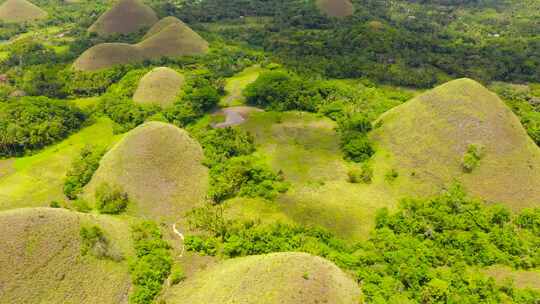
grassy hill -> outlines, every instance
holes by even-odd
[[[180,93],[184,82],[184,76],[172,69],[165,67],[160,67],[154,69],[148,73],[141,79],[133,97],[133,99],[136,103],[147,104],[156,104],[165,108],[172,105]]]
[[[423,94],[408,102],[391,110],[380,118],[380,127],[373,132],[372,137],[377,147],[375,162],[388,171],[378,170],[375,175],[384,175],[393,168],[400,175],[393,185],[403,193],[417,195],[432,195],[456,180],[460,181],[471,194],[491,202],[505,202],[515,210],[527,207],[537,206],[540,201],[540,151],[528,136],[517,118],[497,96],[475,81],[468,79],[459,79],[447,83]],[[472,170],[464,170],[464,161],[466,157],[476,165]],[[471,149],[476,149],[479,157],[472,156]]]
[[[2,289],[1,303],[127,303],[130,282],[126,258],[132,255],[129,226],[124,222],[110,217],[76,213],[63,209],[38,208],[36,209],[22,209],[0,212],[0,227],[2,234],[0,241],[0,285]],[[124,258],[120,262],[109,259],[100,259],[90,254],[82,255],[80,229],[87,226],[99,226],[104,232],[109,242],[108,248]]]
[[[86,189],[88,198],[92,198],[95,190],[101,183],[107,183],[112,186],[118,186],[129,195],[134,213],[145,216],[162,219],[178,219],[183,212],[200,205],[203,201],[207,190],[207,168],[202,165],[203,153],[198,143],[190,137],[187,132],[172,125],[159,122],[148,122],[131,131],[104,156],[97,171]]]
[[[360,297],[360,292],[354,281],[328,260],[302,253],[278,253],[274,254],[238,258],[226,261],[173,288],[166,297],[166,302],[172,304],[191,303],[220,304],[230,303],[243,304],[253,303],[264,304],[301,304],[329,303],[338,304],[358,304]]]
[[[87,50],[74,62],[73,67],[78,70],[87,71],[92,71],[107,68],[115,65],[132,63],[142,61],[144,57],[140,50],[135,46],[123,43],[102,43],[104,44],[99,44]]]
[[[321,12],[331,17],[343,18],[344,17],[351,16],[354,12],[354,8],[350,0],[317,0],[316,2],[317,6]]]
[[[207,42],[181,21],[173,17],[165,18],[151,28],[143,40],[137,44],[132,45],[121,43],[107,43],[99,44],[85,51],[74,63],[74,68],[78,70],[91,71],[107,68],[115,65],[139,62],[148,59],[159,59],[162,57],[176,57],[203,54],[207,52],[209,47]]]
[[[89,32],[95,32],[101,36],[106,36],[116,34],[129,34],[151,26],[158,21],[157,15],[150,7],[145,5],[141,0],[120,0],[110,9],[98,18],[96,22],[89,28]]]
[[[48,13],[37,6],[25,0],[7,0],[0,5],[0,21],[11,23],[19,23],[31,21],[38,19],[42,19],[47,17]]]
[[[142,50],[142,52],[146,58],[174,57],[202,54],[206,53],[208,50],[208,43],[200,36],[189,27],[179,20],[175,22],[168,21],[169,25],[164,26],[162,30],[151,29],[150,33],[154,33],[136,45]],[[158,27],[162,27],[161,23]]]

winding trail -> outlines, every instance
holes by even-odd
[[[234,107],[230,107],[222,109],[215,114],[217,115],[221,115],[225,116],[225,122],[217,123],[212,126],[215,128],[224,128],[239,125],[245,122],[249,115],[254,112],[262,112],[263,110],[254,107],[242,106],[238,106]]]
[[[173,231],[176,235],[178,235],[182,242],[182,247],[181,252],[179,256],[179,257],[183,257],[185,251],[185,247],[184,242],[185,238],[183,234],[176,228],[176,223],[174,223],[172,227]]]

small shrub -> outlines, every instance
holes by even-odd
[[[51,201],[49,205],[50,208],[61,208],[61,206],[59,202],[57,201]]]
[[[463,158],[462,165],[463,171],[467,173],[471,173],[478,165],[479,161],[483,158],[484,154],[484,150],[483,146],[479,145],[471,144],[468,148],[466,153],[465,153]]]
[[[104,182],[103,184],[99,185],[95,193],[96,202],[96,206],[100,213],[107,214],[118,214],[125,211],[129,202],[127,194],[123,192],[120,189],[112,187]]]
[[[170,278],[170,283],[171,285],[175,285],[179,283],[185,279],[186,278],[185,274],[183,270],[179,265],[175,265],[175,267],[173,267]]]
[[[369,164],[367,163],[363,163],[361,167],[362,168],[354,167],[348,172],[348,181],[351,183],[367,183],[365,184],[371,183],[373,176],[373,170]]]
[[[386,173],[385,176],[385,180],[388,182],[392,182],[398,178],[399,177],[399,173],[394,169],[392,169]]]
[[[92,209],[86,200],[80,199],[78,199],[72,202],[73,209],[74,209],[79,212],[86,213],[90,212]]]
[[[84,257],[84,255],[90,254],[94,256],[99,259],[110,259],[116,261],[120,261],[123,259],[122,255],[112,250],[109,241],[106,237],[103,231],[97,226],[92,226],[90,227],[81,227],[80,233],[81,241],[81,253]]]

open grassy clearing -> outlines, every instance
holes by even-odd
[[[72,161],[84,146],[89,144],[107,147],[121,137],[113,135],[113,123],[107,119],[99,119],[95,124],[86,128],[55,145],[49,147],[33,155],[14,159],[0,160],[0,167],[7,167],[7,174],[0,175],[0,210],[24,207],[32,207],[47,206],[53,200],[64,200],[63,187],[65,175]]]
[[[78,213],[62,209],[40,208],[26,208],[0,212],[0,228],[2,232],[0,256],[0,285],[2,289],[1,303],[126,303],[130,285],[127,258],[133,256],[133,252],[128,222],[112,217]],[[107,249],[123,259],[116,261],[109,259],[101,259],[89,254],[82,256],[81,251],[82,244],[80,234],[81,227],[98,226],[103,230],[108,241]]]
[[[329,261],[303,253],[279,253],[274,254],[254,256],[229,260],[215,266],[197,275],[193,278],[171,289],[165,298],[167,303],[176,304],[186,303],[227,304],[246,304],[250,303],[267,304],[291,304],[304,303],[308,304],[321,303],[348,304],[359,303],[360,292],[355,282]]]
[[[538,205],[540,198],[540,151],[533,141],[529,138],[518,119],[499,98],[475,81],[468,79],[459,79],[445,84],[423,94],[406,103],[391,110],[381,117],[378,124],[383,125],[372,132],[372,138],[376,145],[375,165],[389,166],[386,171],[375,171],[376,176],[383,176],[394,169],[400,175],[394,183],[402,195],[423,196],[434,195],[456,180],[460,181],[472,195],[490,202],[503,202],[515,210]],[[470,172],[465,172],[463,165],[466,154],[471,145],[481,150],[480,158]]]
[[[225,89],[228,94],[222,98],[220,102],[220,106],[224,107],[237,106],[245,104],[245,98],[242,93],[246,86],[255,81],[264,69],[259,66],[253,66],[246,69],[234,76],[226,79]]]
[[[373,228],[375,212],[382,207],[395,207],[396,200],[392,186],[387,184],[383,178],[377,179],[371,184],[350,184],[347,180],[347,174],[350,164],[344,161],[339,146],[339,137],[334,129],[336,124],[328,119],[319,117],[313,114],[294,112],[280,114],[270,112],[266,113],[255,113],[240,127],[254,134],[259,154],[263,155],[274,170],[282,171],[287,181],[293,185],[287,193],[279,197],[275,203],[254,200],[236,199],[227,203],[229,215],[247,219],[261,219],[265,221],[276,220],[300,223],[307,225],[325,227],[340,237],[357,240],[366,238],[369,231]]]
[[[345,17],[350,16],[354,13],[354,8],[352,3],[348,0],[317,0],[316,4],[320,11],[328,16],[332,17],[341,18]]]
[[[532,271],[514,270],[508,267],[502,266],[492,266],[482,270],[481,271],[487,275],[494,278],[497,282],[501,284],[510,279],[514,283],[517,288],[528,288],[538,290],[540,290],[540,270]]]

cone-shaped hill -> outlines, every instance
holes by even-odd
[[[208,177],[207,168],[202,165],[203,155],[202,149],[198,143],[189,136],[187,132],[172,125],[159,122],[148,122],[131,131],[104,156],[97,171],[86,189],[87,194],[91,201],[96,188],[102,183],[106,183],[114,187],[118,187],[128,194],[133,209],[137,214],[158,219],[163,219],[167,218],[176,219],[185,211],[202,204],[207,191]]]
[[[133,45],[118,43],[106,43],[97,45],[87,50],[74,62],[74,69],[85,71],[93,71],[109,67],[120,64],[125,64],[139,62],[149,59],[158,59],[162,57],[176,57],[203,54],[207,52],[209,47],[206,41],[181,21],[173,17],[167,17],[154,25],[140,43]]]
[[[133,97],[133,99],[136,103],[147,104],[155,104],[165,108],[172,105],[181,92],[182,86],[184,83],[184,76],[181,74],[170,68],[164,67],[158,67],[149,72],[141,79]]]
[[[139,0],[120,0],[110,9],[103,14],[98,19],[89,29],[90,32],[95,32],[101,36],[106,36],[116,34],[127,34],[139,31],[144,28],[148,28],[155,24],[158,20],[156,13],[148,6],[143,3]]]
[[[320,11],[324,14],[331,17],[341,18],[351,16],[354,12],[354,8],[350,0],[317,0],[316,4]]]
[[[527,135],[518,119],[497,96],[475,81],[468,79],[459,79],[444,84],[390,111],[381,117],[378,128],[372,133],[372,138],[377,146],[376,167],[397,170],[399,188],[412,195],[427,195],[435,193],[456,180],[461,182],[471,194],[491,202],[503,202],[516,209],[538,205],[540,201],[540,150]],[[387,172],[378,172],[383,175]]]
[[[143,52],[147,58],[174,57],[202,54],[208,52],[208,43],[200,36],[184,23],[176,18],[168,18],[162,23],[158,23],[154,28],[149,31],[150,35],[137,45]]]
[[[360,303],[360,291],[355,282],[342,272],[337,266],[322,258],[303,253],[278,253],[272,254],[239,258],[226,261],[173,288],[166,298],[167,302],[172,304],[191,303],[219,304],[224,303],[249,304],[253,303],[264,304],[313,304],[318,303],[351,304]]]
[[[43,10],[37,6],[25,0],[8,0],[0,5],[0,21],[11,23],[19,23],[31,21],[46,18],[48,14]]]
[[[130,285],[127,258],[133,255],[129,225],[120,220],[105,216],[98,216],[73,212],[65,209],[40,208],[34,209],[28,208],[0,212],[0,230],[2,234],[0,241],[0,282],[1,290],[0,303],[111,303],[121,303],[125,301]],[[99,227],[105,234],[107,244],[100,242],[99,246],[94,245],[86,254],[82,254],[83,241],[81,237],[81,227]],[[99,251],[105,256],[100,258],[94,253]],[[114,261],[109,257],[115,255]]]

